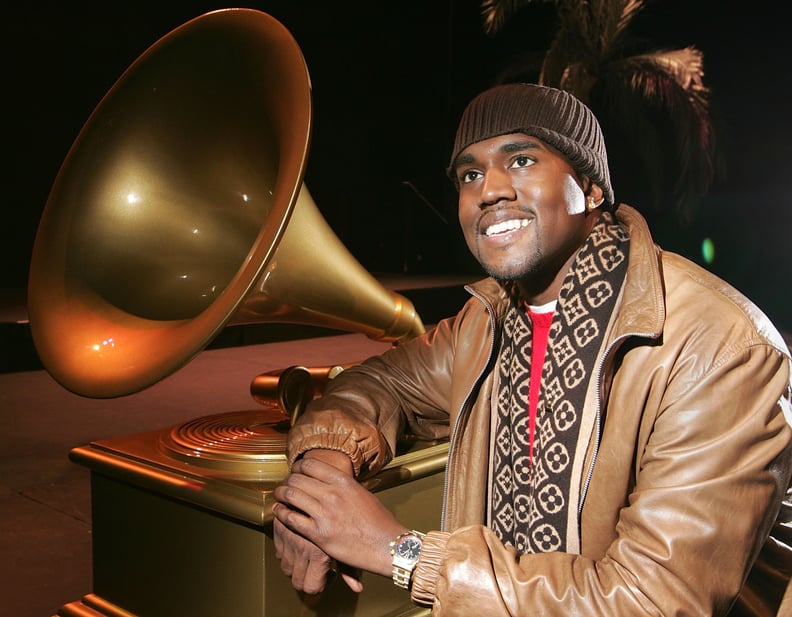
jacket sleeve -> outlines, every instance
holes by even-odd
[[[321,397],[311,402],[290,432],[287,443],[287,456],[289,464],[307,450],[321,448],[343,451],[350,456],[356,476],[365,476],[376,472],[392,458],[398,440],[405,431],[426,439],[440,439],[449,436],[449,397],[454,339],[454,317],[441,322],[425,334],[347,369],[329,383]]]
[[[732,354],[694,380],[689,373],[672,387],[662,388],[666,398],[651,419],[644,445],[635,455],[634,485],[616,516],[615,530],[602,555],[592,556],[552,553],[520,556],[511,548],[503,545],[490,529],[480,524],[428,535],[414,575],[412,600],[433,607],[434,617],[480,615],[483,606],[488,616],[514,615],[659,616],[726,615],[777,513],[789,476],[788,458],[790,431],[783,417],[781,398],[789,393],[789,359],[765,345]]]

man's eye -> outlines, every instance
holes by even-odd
[[[464,171],[460,176],[460,183],[469,183],[474,181],[480,177],[480,172],[472,170]]]
[[[525,155],[516,156],[512,165],[514,167],[527,167],[533,164],[532,159]]]

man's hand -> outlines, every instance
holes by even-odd
[[[398,534],[407,531],[380,502],[377,498],[353,478],[348,458],[349,472],[340,470],[335,464],[328,463],[326,457],[306,457],[294,464],[292,472],[274,492],[276,502],[273,511],[276,521],[276,541],[286,541],[276,553],[280,550],[283,571],[292,577],[293,583],[301,581],[302,589],[322,589],[331,562],[323,562],[317,557],[316,549],[341,563],[390,577],[392,560],[389,544]],[[299,547],[294,539],[295,535],[308,544]],[[296,562],[294,549],[301,553]],[[347,584],[354,589],[349,580],[345,577]],[[308,545],[312,545],[314,550],[307,550]],[[289,560],[289,567],[283,559]]]
[[[273,522],[275,554],[281,563],[281,569],[286,576],[290,577],[294,588],[310,595],[319,594],[334,579],[337,572],[335,562],[320,549],[310,542],[290,530],[276,518]],[[362,583],[351,575],[346,574],[342,576],[349,587],[356,592],[362,591]]]
[[[340,571],[342,578],[351,590],[359,593],[364,588],[358,575],[350,568],[336,562],[314,544],[295,533],[279,521],[277,517],[273,521],[275,556],[280,560],[283,573],[290,578],[295,589],[313,595],[321,593]],[[342,452],[327,450],[313,450],[305,453],[304,458],[316,458],[324,461],[352,477],[353,471],[349,457]]]

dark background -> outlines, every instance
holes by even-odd
[[[375,273],[450,274],[477,272],[457,229],[455,196],[443,172],[460,110],[475,93],[490,84],[501,68],[519,52],[544,49],[553,33],[554,3],[536,2],[528,6],[495,39],[484,35],[477,0],[414,0],[399,2],[300,0],[276,0],[243,5],[270,13],[290,30],[303,50],[313,83],[314,111],[313,138],[305,180],[316,202],[339,237],[364,266]],[[792,175],[789,60],[792,49],[780,2],[725,3],[714,0],[650,1],[633,27],[656,47],[675,48],[693,44],[704,52],[706,76],[724,171],[703,201],[701,211],[691,227],[663,226],[657,240],[701,263],[699,245],[706,236],[715,241],[715,259],[708,267],[754,299],[784,329],[792,329],[790,233],[789,180]],[[212,1],[108,2],[43,2],[6,6],[2,19],[3,130],[2,195],[3,222],[0,226],[0,289],[24,289],[36,227],[55,176],[82,124],[122,72],[159,37],[206,11],[227,6]]]

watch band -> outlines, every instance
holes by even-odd
[[[412,572],[419,558],[423,540],[425,534],[413,530],[399,535],[395,540],[390,543],[391,553],[393,557],[392,568],[392,578],[395,585],[405,590],[409,590],[411,582]]]
[[[409,591],[410,586],[412,571],[394,565],[392,571],[392,580],[396,586]]]

